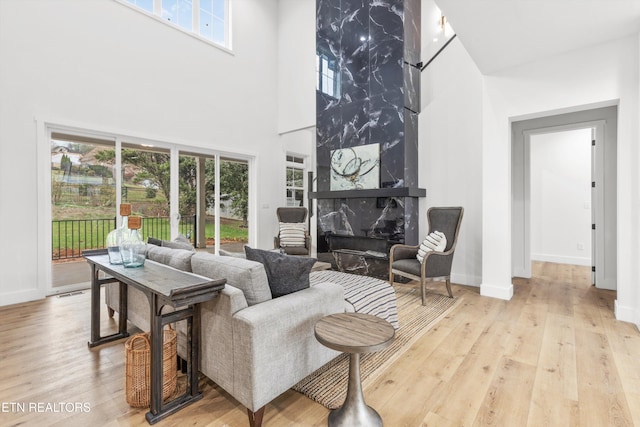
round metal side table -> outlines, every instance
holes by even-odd
[[[372,315],[357,313],[339,313],[324,317],[315,324],[315,335],[320,343],[332,349],[350,354],[348,389],[344,404],[339,408],[334,410],[329,414],[328,423],[329,427],[383,426],[382,419],[376,411],[365,403],[360,378],[360,354],[378,351],[388,346],[393,340],[395,333],[393,326],[385,320]]]

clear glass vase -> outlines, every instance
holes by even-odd
[[[120,252],[120,245],[129,234],[128,217],[131,212],[131,204],[120,204],[120,214],[122,217],[121,226],[111,231],[106,238],[106,243],[110,264],[122,264],[122,258]]]
[[[140,225],[141,221],[140,217],[131,217],[129,220],[129,235],[124,239],[120,245],[119,250],[124,267],[131,268],[141,267],[144,265],[146,258],[146,244],[145,244],[140,231]]]

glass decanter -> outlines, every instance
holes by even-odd
[[[122,242],[129,234],[128,218],[131,213],[131,204],[121,204],[120,206],[121,226],[113,230],[107,235],[106,242],[110,264],[122,264],[122,260],[120,252],[120,246]]]
[[[141,218],[136,216],[130,217],[128,222],[129,228],[129,234],[125,237],[120,245],[120,253],[124,267],[130,268],[143,267],[146,257],[146,244],[145,244],[140,231],[141,225]]]

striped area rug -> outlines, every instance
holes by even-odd
[[[427,305],[422,307],[419,286],[416,281],[405,285],[398,284],[394,286],[396,294],[400,327],[392,344],[379,352],[364,354],[360,355],[360,364],[361,378],[363,389],[370,384],[380,375],[418,339],[441,319],[447,315],[461,302],[461,298],[452,298],[427,291]],[[349,354],[342,354],[317,370],[302,380],[292,388],[328,408],[335,409],[341,406],[345,399],[348,381],[349,359]]]
[[[316,283],[325,281],[340,284],[344,287],[344,297],[352,306],[356,312],[374,315],[386,320],[397,330],[399,326],[398,317],[397,301],[395,293],[393,288],[389,286],[388,282],[377,278],[353,274],[330,270],[311,272],[310,277],[310,281],[312,286]]]

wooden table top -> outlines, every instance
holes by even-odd
[[[358,313],[338,313],[323,317],[315,324],[315,335],[319,342],[326,346],[335,350],[351,353],[366,353],[378,351],[386,347],[392,342],[395,335],[395,331],[392,325],[385,320],[373,315]]]
[[[143,267],[127,268],[122,265],[110,264],[108,254],[87,252],[84,257],[90,264],[94,264],[105,272],[119,280],[142,289],[147,289],[163,297],[168,301],[176,304],[196,302],[210,298],[224,288],[227,279],[212,279],[192,273],[181,271],[165,265],[147,259]]]

